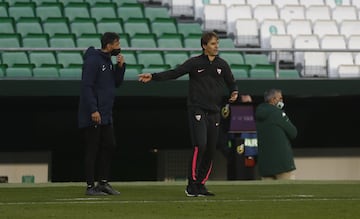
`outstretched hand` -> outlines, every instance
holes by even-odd
[[[150,73],[141,73],[143,74],[139,74],[138,77],[139,77],[138,81],[145,83],[146,83],[150,81],[151,81],[152,77],[152,74]]]
[[[237,91],[233,91],[231,94],[231,95],[228,101],[231,103],[235,102],[237,100],[238,96],[238,92]]]

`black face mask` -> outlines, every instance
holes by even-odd
[[[111,52],[111,56],[118,56],[116,55],[120,54],[121,50],[120,48],[118,49],[113,49]]]

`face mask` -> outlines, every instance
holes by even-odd
[[[117,56],[121,51],[120,47],[119,49],[113,49],[111,52],[111,56]]]
[[[276,104],[276,108],[277,106],[280,110],[281,109],[284,107],[284,103],[281,101],[280,101]]]

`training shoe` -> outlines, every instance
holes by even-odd
[[[197,184],[188,184],[185,190],[186,195],[189,197],[197,197],[198,195],[198,189],[196,185]]]
[[[108,194],[103,192],[97,187],[93,186],[94,187],[88,187],[86,190],[85,194],[91,196],[104,196]]]
[[[119,195],[120,193],[120,192],[112,188],[110,184],[108,183],[103,183],[105,184],[100,183],[96,186],[100,189],[99,190],[107,194],[112,195]]]
[[[198,187],[198,195],[201,196],[215,196],[215,194],[211,192],[208,191],[204,184],[199,184]]]

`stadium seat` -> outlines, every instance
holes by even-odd
[[[100,20],[98,20],[96,25],[98,33],[101,34],[105,33],[106,32],[113,32],[122,33],[124,32],[123,27],[123,23],[122,19],[118,18],[104,18]]]
[[[260,46],[259,35],[258,21],[255,19],[237,19],[235,25],[235,45],[239,46],[240,47],[258,47]]]
[[[338,72],[339,78],[359,78],[360,76],[360,65],[352,65],[340,64],[338,67]]]
[[[346,40],[344,36],[342,35],[324,35],[324,36],[321,41],[320,47],[323,49],[346,49]]]
[[[227,32],[227,23],[226,10],[226,6],[221,4],[207,4],[209,5],[204,5],[204,16],[202,29],[205,31]]]
[[[40,18],[43,21],[50,17],[63,17],[63,4],[58,2],[44,2],[42,3],[36,7],[35,12],[36,10],[36,16]]]
[[[354,62],[352,54],[347,52],[332,52],[334,53],[330,53],[328,59],[328,74],[330,78],[335,78],[339,77],[338,67],[341,65],[354,65]],[[346,74],[348,74],[347,72]]]
[[[18,65],[6,68],[6,77],[11,78],[31,78],[33,75],[32,70],[34,67],[34,65],[32,64],[20,64]]]
[[[135,65],[137,64],[136,52],[132,51],[123,51],[121,52],[125,59],[126,64]],[[128,69],[129,68],[126,68],[126,72]]]
[[[266,19],[279,19],[278,9],[276,5],[257,5],[253,10],[253,16],[260,24]]]
[[[143,67],[147,67],[152,64],[157,65],[164,65],[165,63],[164,61],[162,52],[154,51],[143,51],[137,53],[138,64],[141,64],[145,66]]]
[[[29,34],[24,37],[22,37],[22,46],[26,48],[45,48],[49,47],[49,35],[47,34]]]
[[[82,3],[85,1],[83,0],[61,0],[61,1],[64,5],[65,6],[69,5],[69,3]]]
[[[87,48],[91,46],[93,46],[96,48],[101,48],[101,43],[100,38],[101,40],[101,34],[82,34],[80,37],[76,37],[76,43],[77,47],[82,48]],[[121,39],[121,46],[123,41]]]
[[[295,20],[291,20],[287,25],[287,27],[286,32],[293,37],[293,39],[297,37],[299,35],[311,35],[312,33],[312,25],[310,20],[301,20],[293,19]]]
[[[157,18],[152,22],[151,23],[151,32],[154,33],[158,37],[162,36],[164,33],[168,33],[175,34],[177,33],[176,22],[177,21],[173,18]]]
[[[39,6],[45,3],[58,3],[58,0],[27,0],[33,2],[37,5],[35,6]],[[18,0],[14,0],[16,1]]]
[[[15,33],[15,22],[13,18],[11,17],[1,17],[0,22],[0,34],[5,33]]]
[[[57,64],[61,64],[64,68],[66,68],[71,64],[81,64],[83,63],[82,52],[74,51],[58,51],[56,54],[57,60]]]
[[[306,19],[312,20],[310,21],[314,24],[316,20],[331,20],[331,12],[329,6],[323,5],[325,6],[313,5],[312,5],[307,8],[306,7],[305,15]]]
[[[221,38],[219,43],[219,47],[222,48],[235,48],[235,46],[233,40],[230,38]]]
[[[229,5],[231,6],[227,7],[227,34],[230,35],[234,35],[236,27],[235,24],[237,19],[252,19],[252,9],[250,5]]]
[[[316,20],[313,25],[313,34],[318,35],[318,36],[321,40],[325,35],[337,35],[339,34],[338,27],[335,20]]]
[[[90,9],[90,13],[92,18],[96,19],[96,21],[99,21],[104,18],[117,18],[116,5],[115,3],[107,2],[108,3],[101,2],[97,2],[91,6]],[[113,31],[118,32],[120,32],[116,30],[117,31],[113,30]]]
[[[264,54],[245,54],[244,58],[245,64],[252,66],[252,68],[253,68],[258,65],[263,65],[261,66],[269,65],[269,62],[267,56]]]
[[[279,35],[286,34],[285,22],[283,20],[273,19],[265,19],[261,25],[260,32],[260,37],[261,47],[264,48],[270,48],[270,37],[273,35]]]
[[[249,76],[249,72],[251,68],[251,66],[250,65],[240,64],[232,64],[230,67],[235,79],[237,80],[241,79],[240,80],[244,78],[248,78]]]
[[[61,79],[79,80],[81,79],[82,69],[82,65],[74,64],[70,65],[69,64],[68,68],[60,68],[59,70],[59,74]]]
[[[50,47],[57,48],[74,48],[76,47],[75,40],[75,35],[73,34],[56,34],[50,38],[49,41]]]
[[[73,22],[70,23],[71,34],[72,33],[76,35],[77,38],[83,34],[95,34],[97,33],[96,26],[96,20],[93,18],[75,18]]]
[[[9,16],[8,11],[9,4],[6,2],[0,2],[0,17],[7,17]]]
[[[30,63],[29,60],[27,53],[22,51],[4,51],[2,54],[2,60],[3,64],[5,64],[10,67],[11,67],[17,64],[28,64]]]
[[[16,25],[16,31],[23,37],[30,33],[42,34],[43,32],[40,18],[34,17],[21,17],[17,20]]]
[[[346,36],[344,37],[348,38],[352,35],[360,35],[360,28],[358,28],[360,25],[360,20],[344,20],[341,24],[339,28],[340,28],[340,34]]]
[[[199,34],[191,34],[187,36],[189,37],[184,38],[184,47],[187,48],[192,48],[201,49],[200,41],[201,37],[201,33]]]
[[[181,23],[177,22],[177,25],[178,33],[182,34],[185,38],[189,36],[189,34],[201,34],[202,32],[202,31],[201,27],[199,23]]]
[[[190,18],[195,17],[195,11],[198,8],[194,7],[195,5],[196,7],[196,0],[195,2],[192,0],[171,0],[170,11],[170,15],[173,17],[188,17]],[[203,5],[201,0],[200,0],[201,2],[202,9],[203,7]],[[198,18],[201,18],[201,15],[199,15]],[[195,8],[195,10],[194,9]]]
[[[130,44],[130,38],[129,34],[125,33],[121,33],[119,34],[120,40],[120,44],[121,48],[131,47]]]
[[[0,48],[8,48],[21,47],[21,40],[20,42],[21,37],[20,34],[14,33],[4,33],[0,34]]]
[[[188,52],[184,52],[180,51],[176,52],[168,51],[166,52],[164,52],[164,58],[165,64],[166,64],[170,65],[171,68],[174,68],[186,61],[189,57],[189,56]]]
[[[257,79],[273,79],[275,78],[275,74],[274,67],[272,66],[268,66],[266,67],[253,67],[252,70],[251,68],[249,73],[250,77],[250,78]]]
[[[29,53],[29,57],[30,63],[34,64],[36,68],[37,67],[41,67],[46,64],[50,64],[53,65],[57,64],[55,56],[53,52],[44,51],[42,52],[36,51],[32,51],[30,52]]]
[[[280,12],[279,13],[280,19],[282,19],[287,23],[291,21],[291,20],[298,19],[302,20],[305,19],[305,7],[301,5],[285,5],[284,7],[280,8]]]
[[[126,68],[126,72],[124,76],[124,80],[136,80],[137,82],[138,78],[138,74],[142,73],[142,69],[145,67],[143,65],[135,64],[127,64]]]
[[[77,18],[90,18],[89,4],[85,2],[69,2],[64,8],[64,16],[68,18],[70,22],[74,21]]]
[[[144,15],[144,7],[142,4],[136,3],[124,3],[119,7],[117,9],[117,13],[119,18],[122,18],[125,23],[129,18],[145,18]]]
[[[247,0],[247,4],[251,5],[252,7],[253,8],[254,8],[259,5],[271,5],[272,3],[272,1],[270,0]]]
[[[14,3],[16,4],[9,6],[8,11],[9,16],[14,18],[16,22],[20,17],[25,17],[23,16],[30,17],[35,17],[35,7],[36,7],[35,3],[31,2],[16,2]]]
[[[148,72],[153,73],[165,71],[170,69],[170,66],[165,64],[152,64],[147,67],[145,67],[141,70],[144,72]]]
[[[348,5],[346,6],[337,6],[333,9],[332,14],[332,19],[334,19],[339,24],[340,24],[344,21],[349,20],[357,20],[358,18],[358,13],[356,8],[357,7]]]
[[[318,5],[319,6],[323,6],[324,4],[324,0],[299,0],[300,5],[302,5],[306,7],[307,9],[310,6]]]
[[[348,39],[347,44],[347,48],[350,49],[360,49],[360,35],[351,35]]]
[[[271,35],[270,38],[269,42],[271,50],[272,49],[292,49],[293,47],[293,43],[292,36],[290,35]],[[294,62],[293,52],[284,52],[280,51],[278,55],[278,60],[281,62]],[[275,62],[276,60],[276,52],[271,52],[270,59],[271,62]]]
[[[170,16],[168,10],[164,7],[145,7],[144,9],[145,17],[149,19],[151,23],[152,22],[155,21],[156,18],[170,18]]]
[[[158,47],[163,48],[182,48],[183,46],[183,37],[181,34],[173,33],[165,33],[158,37],[157,42]]]
[[[35,79],[57,79],[59,76],[59,68],[55,67],[37,67],[33,69],[33,75]]]
[[[157,47],[156,38],[155,34],[144,34],[138,33],[133,36],[130,41],[131,41],[131,47],[144,48],[155,48]]]
[[[54,36],[56,34],[68,34],[70,33],[69,22],[68,18],[65,17],[61,18],[53,18],[51,17],[47,19],[43,23],[43,29],[44,33],[49,34],[50,37]]]
[[[124,24],[124,28],[126,33],[131,37],[138,33],[144,33],[146,34],[151,33],[150,27],[150,23],[148,19],[146,18],[129,18]]]
[[[233,5],[244,5],[246,4],[246,0],[220,0],[219,2],[220,4],[224,4],[227,8],[231,7]]]
[[[278,8],[281,9],[287,6],[291,6],[298,5],[299,3],[299,1],[297,0],[273,0],[273,4],[276,5],[277,5]]]
[[[353,0],[324,0],[326,5],[330,6],[331,8],[335,8],[339,6],[347,6],[351,5],[351,1]]]
[[[220,57],[226,61],[230,65],[234,65],[232,64],[238,65],[245,64],[244,58],[242,54],[242,53],[235,51],[221,51],[219,54]]]
[[[279,78],[282,79],[298,79],[300,78],[299,74],[296,70],[292,69],[280,69],[279,72]]]

